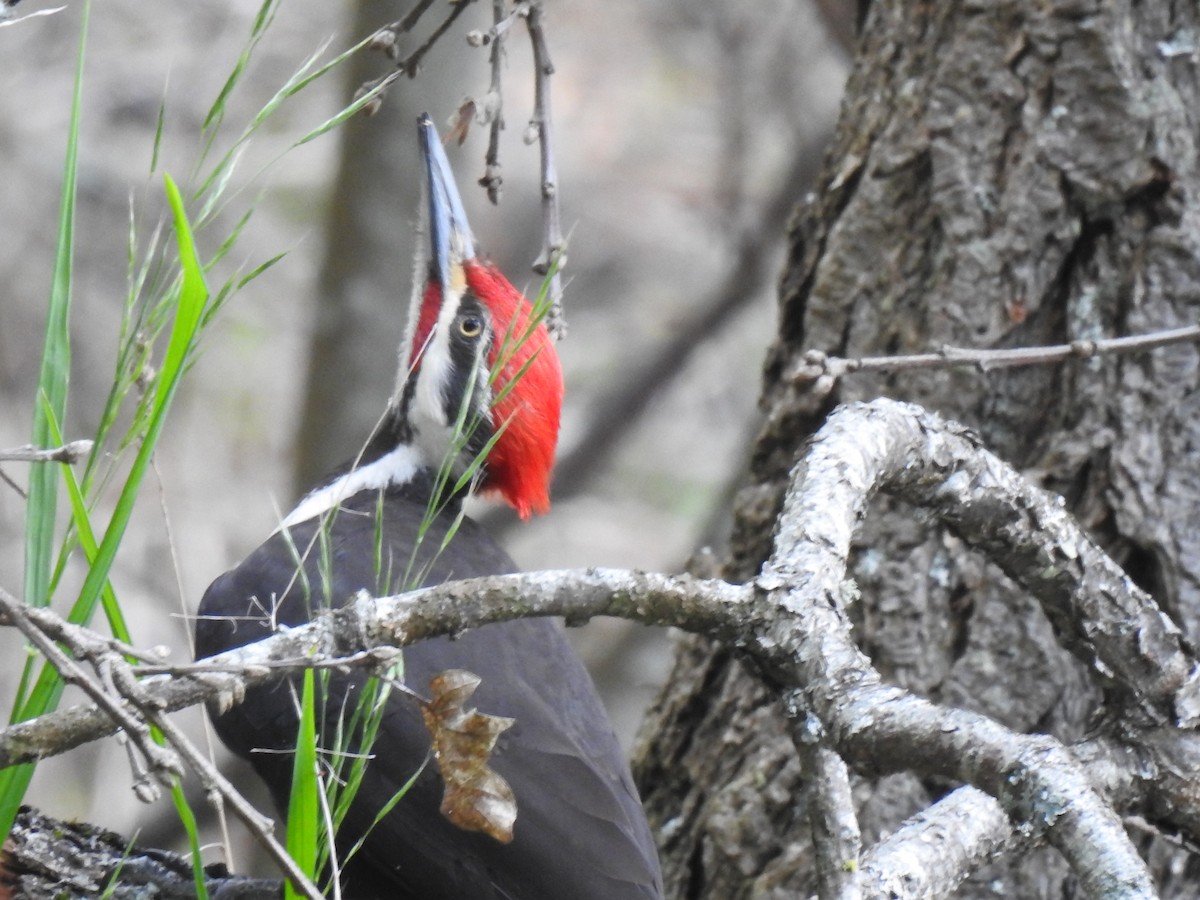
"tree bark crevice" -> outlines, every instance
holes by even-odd
[[[1193,52],[1166,52],[1200,30],[1200,11],[1178,5],[1082,2],[1048,7],[1019,2],[919,6],[875,0],[867,8],[839,122],[816,193],[798,200],[780,283],[780,327],[764,368],[765,420],[739,500],[726,578],[750,579],[771,551],[764,534],[778,510],[793,460],[836,403],[884,395],[913,400],[974,427],[988,446],[1067,499],[1070,508],[1191,637],[1200,631],[1200,534],[1189,526],[1200,499],[1195,447],[1200,445],[1200,358],[1192,345],[1135,356],[998,372],[959,370],[852,376],[803,388],[787,378],[807,350],[848,357],[959,346],[1004,347],[1136,333],[1195,321],[1200,304],[1200,177],[1195,147],[1200,128],[1200,86]],[[917,525],[906,506],[881,498],[866,521],[852,572],[863,596],[854,614],[857,637],[889,679],[928,696],[986,714],[1019,729],[1044,730],[1070,742],[1086,734],[1102,701],[1085,665],[1062,650],[1035,603],[944,529]],[[1071,897],[1075,881],[1051,851],[981,869],[956,896],[987,898],[995,881],[1014,897]],[[861,793],[874,795],[863,837],[877,820],[892,828],[932,799],[928,788],[909,778],[898,791],[869,778]],[[1156,843],[1151,850],[1163,897],[1192,897],[1183,851]],[[714,887],[693,897],[791,897],[808,885],[799,873],[790,883]],[[734,730],[772,704],[746,678],[728,723]],[[700,783],[675,802],[647,783],[649,807],[669,819],[674,802],[701,809],[713,785]],[[705,839],[701,818],[663,854],[668,885],[676,884],[676,861]],[[656,709],[647,734],[700,726],[677,721],[667,705]],[[726,767],[749,767],[759,748],[751,746]],[[760,741],[786,743],[786,736],[764,729]],[[672,689],[691,677],[683,665]]]

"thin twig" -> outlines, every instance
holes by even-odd
[[[100,709],[104,711],[135,745],[156,776],[163,780],[169,774],[178,775],[183,773],[180,763],[173,753],[153,743],[147,726],[135,716],[109,691],[59,648],[55,642],[33,621],[25,604],[0,587],[0,607],[6,616],[38,650],[42,655],[59,673],[65,682],[80,687]],[[134,769],[135,784],[141,784],[143,780],[140,770]]]
[[[165,485],[157,460],[153,459],[151,463],[156,478],[161,515],[176,584],[177,598],[180,612],[186,621],[188,610],[179,557],[167,501]],[[209,798],[219,798],[210,805],[216,817],[220,836],[221,855],[224,862],[233,872],[237,870],[230,831],[224,803],[214,792],[208,792]],[[207,760],[213,761],[216,757],[212,726],[209,717],[201,716]],[[194,631],[188,627],[182,627],[190,657],[194,657]],[[131,671],[132,677],[142,677],[135,666]],[[159,659],[166,659],[166,653],[157,655]]]
[[[207,758],[160,710],[150,706],[140,708],[146,718],[155,725],[175,750],[195,772],[210,793],[214,793],[222,799],[221,807],[229,806],[294,886],[310,900],[325,900],[322,894],[273,835],[273,822],[257,811],[215,767]]]
[[[779,180],[779,188],[761,210],[756,223],[747,226],[736,242],[735,263],[727,275],[710,293],[691,303],[689,315],[672,330],[671,339],[637,360],[620,360],[615,368],[623,373],[594,401],[593,412],[582,434],[560,453],[554,475],[553,492],[558,503],[583,491],[596,476],[605,473],[605,462],[614,456],[613,448],[638,424],[653,402],[684,371],[694,352],[709,336],[721,333],[729,321],[762,295],[773,270],[774,251],[796,199],[808,185],[828,141],[825,135],[804,144],[787,173]],[[484,517],[491,528],[499,527],[500,516],[488,512]]]
[[[19,495],[24,500],[28,499],[28,496],[25,490],[8,476],[1,468],[0,471],[0,479]]]
[[[875,372],[972,366],[984,372],[992,369],[1063,362],[1070,359],[1086,359],[1108,355],[1144,351],[1174,344],[1200,341],[1200,326],[1187,326],[1131,336],[1092,340],[1078,340],[1067,344],[1007,349],[978,349],[947,346],[930,353],[878,357],[846,358],[832,357],[815,350],[807,351],[788,377],[792,383],[802,386],[817,382],[821,389],[832,386],[833,382],[844,375],[861,372]]]
[[[17,604],[21,615],[31,620],[40,631],[52,640],[67,645],[74,653],[90,660],[96,660],[108,654],[140,660],[152,665],[161,661],[169,651],[161,646],[145,650],[137,648],[118,639],[69,622],[48,608],[27,606],[16,598],[0,589],[0,599],[6,599],[11,603]],[[9,612],[7,607],[0,603],[0,625],[16,625],[17,621]]]
[[[8,449],[0,450],[0,462],[10,461],[15,462],[60,462],[70,464],[78,462],[80,458],[91,452],[94,442],[90,440],[78,440],[56,448],[44,449],[28,445]]]
[[[411,11],[399,22],[391,26],[399,33],[404,33],[409,31],[416,25],[420,18],[433,4],[436,0],[420,0]]]
[[[329,802],[329,797],[323,782],[324,778],[318,769],[317,777],[322,783],[320,787],[316,792],[319,802],[323,822],[326,833],[330,837],[329,844],[328,875],[332,888],[332,900],[342,900],[341,875],[341,867],[338,850],[332,838],[336,833],[337,829]],[[328,777],[336,777],[331,771]]]
[[[504,127],[503,110],[502,77],[504,54],[504,34],[515,19],[526,14],[528,3],[521,3],[509,14],[505,15],[505,0],[493,0],[494,25],[482,42],[491,43],[490,60],[491,78],[487,97],[483,106],[483,115],[489,126],[489,140],[485,158],[485,172],[478,182],[486,190],[489,199],[495,206],[499,203],[502,181],[499,153],[500,134]]]
[[[356,101],[372,91],[375,95],[362,109],[363,115],[372,116],[380,109],[386,90],[403,74],[414,78],[422,60],[458,17],[474,0],[461,0],[453,4],[449,15],[423,44],[406,59],[397,63],[397,69],[388,74],[364,83],[356,91],[354,97]],[[424,14],[432,7],[435,0],[419,0],[404,18],[382,27],[376,31],[367,45],[368,49],[384,51],[391,60],[400,60],[399,38],[413,29]]]
[[[518,20],[528,15],[530,4],[527,0],[522,0],[514,5],[511,11],[505,13],[505,0],[494,0],[493,7],[493,26],[487,32],[471,31],[467,37],[468,43],[475,47],[484,46],[501,38],[508,29]]]
[[[549,294],[552,303],[546,318],[547,328],[556,340],[565,336],[566,326],[563,314],[561,273],[566,261],[566,241],[562,233],[549,80],[555,71],[549,55],[543,22],[543,0],[531,0],[526,17],[527,27],[531,41],[535,71],[535,107],[529,130],[539,143],[540,151],[542,211],[543,215],[543,246],[532,267],[534,272],[543,276],[555,269],[550,279]]]
[[[102,658],[93,660],[109,690],[90,677],[77,663],[66,656],[33,618],[32,611],[10,594],[0,588],[0,607],[8,620],[17,626],[67,682],[78,685],[111,717],[150,765],[152,772],[164,783],[183,775],[180,758],[195,772],[210,793],[215,793],[234,811],[290,880],[311,900],[323,900],[321,893],[304,874],[271,833],[271,822],[256,811],[163,713],[163,704],[138,681],[120,655],[108,649],[110,641],[85,629],[59,620],[52,630],[76,652],[88,656],[101,652]],[[130,751],[136,790],[141,799],[153,798],[144,771]],[[146,722],[152,722],[172,747],[163,747],[153,743]],[[121,696],[141,714],[140,720],[113,697]],[[56,617],[46,609],[38,617],[52,620]]]
[[[405,59],[397,64],[398,70],[411,78],[415,76],[424,57],[448,30],[457,19],[471,4],[474,0],[461,0],[451,5],[451,11],[432,33],[426,41]]]

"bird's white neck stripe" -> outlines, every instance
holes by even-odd
[[[411,481],[423,465],[423,456],[415,446],[404,444],[370,463],[353,469],[326,485],[311,492],[285,517],[278,530],[290,527],[329,511],[361,490],[378,489]]]

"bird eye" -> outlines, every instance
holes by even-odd
[[[483,328],[482,320],[477,316],[469,315],[462,318],[459,323],[459,330],[461,335],[467,338],[474,338],[480,335]]]

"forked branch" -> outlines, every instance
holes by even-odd
[[[836,410],[793,473],[771,560],[751,585],[615,570],[544,572],[482,578],[380,599],[363,596],[313,623],[166,675],[144,678],[137,684],[138,707],[167,711],[220,696],[228,703],[247,689],[319,662],[348,659],[371,666],[397,646],[498,621],[530,616],[563,616],[571,623],[606,614],[703,633],[740,649],[772,684],[782,689],[812,771],[821,775],[815,824],[827,863],[853,868],[858,838],[840,760],[868,775],[900,771],[954,778],[975,788],[958,791],[905,826],[894,838],[863,853],[863,877],[830,879],[822,895],[847,897],[876,891],[889,860],[927,859],[926,887],[948,891],[988,858],[1032,840],[1047,839],[1067,857],[1089,897],[1152,898],[1150,878],[1114,811],[1117,805],[1200,841],[1200,798],[1183,784],[1153,773],[1185,770],[1200,757],[1196,730],[1197,666],[1177,630],[1066,515],[1059,499],[1026,483],[1015,471],[982,448],[970,432],[916,407],[882,400]],[[1015,733],[982,715],[944,708],[886,684],[854,643],[845,609],[856,593],[846,578],[850,542],[875,490],[887,491],[924,508],[994,560],[1041,601],[1063,644],[1081,657],[1125,704],[1112,710],[1120,719],[1120,739],[1095,738],[1071,752],[1051,737]],[[0,730],[0,766],[54,753],[118,729],[106,712],[81,706]],[[976,825],[940,845],[928,840],[967,810]],[[55,626],[44,611],[29,611],[29,618],[53,634]],[[1010,822],[1021,822],[1019,841]]]

